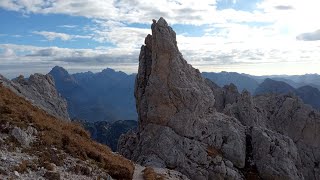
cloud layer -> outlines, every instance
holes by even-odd
[[[320,39],[320,29],[318,30],[313,32],[300,34],[301,35],[297,36],[298,41],[299,40],[310,41],[319,41]]]
[[[48,40],[51,41],[56,39],[60,39],[64,41],[67,41],[68,40],[81,38],[82,39],[89,39],[92,37],[87,35],[86,36],[80,35],[73,35],[62,33],[53,32],[45,31],[34,31],[31,33],[35,34],[40,35],[44,37]]]
[[[84,27],[78,27],[72,24],[62,24],[59,28],[82,30],[81,35],[74,33],[58,32],[59,29],[50,31],[40,29],[30,33],[36,36],[38,35],[49,41],[59,40],[66,41],[78,39],[84,39],[109,44],[91,49],[73,49],[69,48],[28,46],[11,44],[0,44],[0,63],[2,67],[19,67],[23,66],[48,67],[58,64],[71,69],[101,69],[107,66],[130,72],[136,72],[139,50],[144,41],[144,37],[150,32],[149,24],[153,18],[157,19],[162,16],[174,27],[182,27],[177,35],[178,45],[188,62],[204,71],[218,71],[222,70],[235,71],[256,74],[286,74],[319,73],[320,41],[320,34],[318,22],[320,1],[316,0],[268,0],[257,1],[203,0],[199,1],[191,0],[161,0],[157,1],[143,0],[79,0],[57,1],[35,0],[31,1],[19,0],[1,0],[0,5],[3,9],[19,12],[23,14],[61,14],[71,16],[79,16],[91,19],[92,24]],[[226,4],[225,8],[220,6]]]

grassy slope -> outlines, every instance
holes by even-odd
[[[0,124],[5,124],[7,123],[24,128],[31,125],[39,131],[39,140],[33,144],[29,150],[31,152],[37,152],[39,156],[44,157],[48,160],[53,160],[45,150],[53,146],[77,158],[84,160],[90,160],[96,163],[101,167],[107,170],[112,177],[118,179],[132,179],[134,168],[134,166],[132,162],[122,157],[111,152],[111,151],[108,147],[95,142],[91,140],[89,134],[80,125],[56,119],[37,107],[32,106],[29,102],[13,93],[8,89],[0,85]]]

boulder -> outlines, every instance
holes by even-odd
[[[11,135],[23,146],[29,146],[29,144],[33,141],[34,137],[32,135],[28,134],[23,130],[18,127],[13,127],[15,128],[11,131]]]

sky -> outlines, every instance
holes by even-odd
[[[128,73],[136,73],[138,65],[138,56],[146,35],[151,33],[150,26],[153,19],[165,18],[169,24],[177,33],[178,46],[184,57],[191,65],[203,72],[217,72],[224,71],[244,73],[256,75],[320,73],[320,33],[319,12],[320,0],[175,0],[43,0],[0,0],[0,74],[12,78],[21,74],[27,76],[32,73],[48,73],[53,66],[58,65],[64,67],[70,72],[99,71],[108,67]]]

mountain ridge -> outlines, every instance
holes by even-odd
[[[134,75],[128,75],[122,72],[117,72],[114,70],[109,68],[97,73],[87,72],[83,73],[69,74],[66,70],[61,67],[56,66],[49,72],[53,77],[57,83],[57,88],[63,97],[65,97],[68,103],[68,110],[71,117],[72,118],[90,121],[111,121],[125,119],[136,119],[136,114],[134,102],[133,91]],[[61,71],[63,73],[56,73],[57,70]]]
[[[10,81],[1,75],[0,76],[0,82],[5,86],[10,89],[18,95],[23,97],[28,100],[36,106],[44,110],[50,114],[58,118],[66,120],[70,120],[69,115],[67,111],[67,103],[65,99],[57,92],[55,83],[51,75],[44,75],[36,73],[32,75],[27,79],[22,76],[20,76]]]
[[[309,104],[310,105],[314,108],[320,110],[320,91],[316,88],[309,85],[303,86],[300,87],[295,89],[295,88],[284,82],[280,81],[278,81],[267,78],[259,85],[255,92],[255,95],[270,94],[288,94],[292,93],[296,95],[302,99],[305,104]]]

